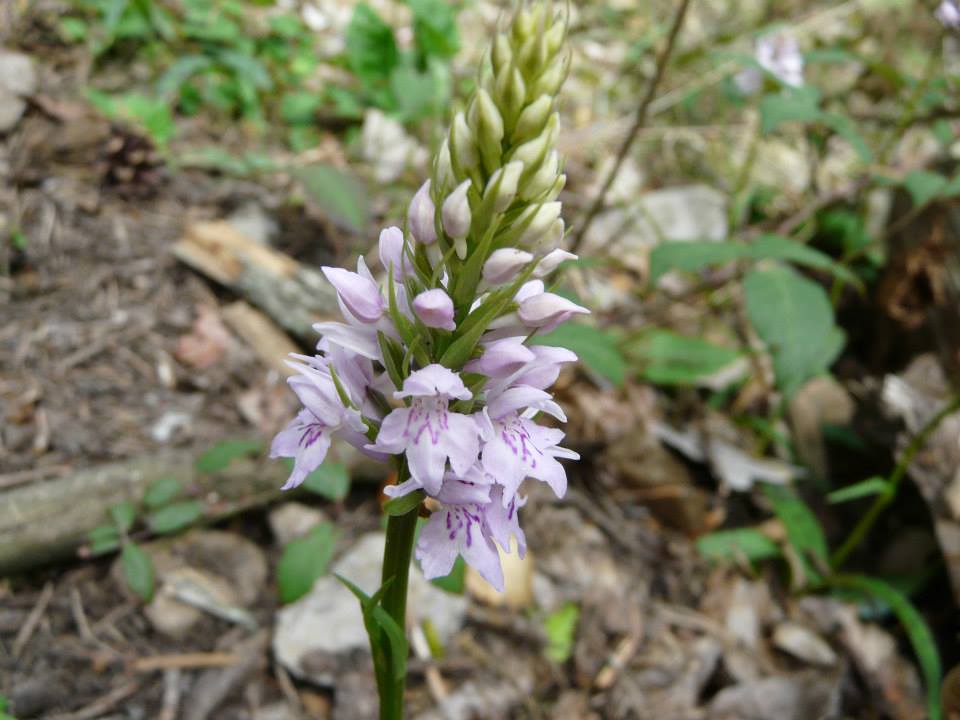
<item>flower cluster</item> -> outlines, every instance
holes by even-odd
[[[769,74],[782,84],[792,87],[801,87],[804,83],[804,61],[796,36],[784,31],[761,36],[756,43],[754,54],[757,66],[746,68],[735,76],[735,83],[743,94],[754,94],[762,88],[765,74]]]
[[[542,414],[564,422],[565,416],[548,391],[564,364],[577,360],[570,350],[528,342],[587,309],[548,290],[543,280],[574,255],[561,248],[565,232],[557,198],[565,180],[554,142],[558,127],[556,96],[570,63],[563,49],[567,21],[547,5],[522,8],[509,29],[497,36],[490,52],[490,63],[465,111],[457,113],[435,161],[432,174],[410,201],[404,230],[394,226],[381,231],[378,250],[384,277],[378,281],[361,256],[355,271],[325,266],[322,271],[336,290],[343,319],[315,325],[321,336],[316,357],[297,356],[291,361],[299,373],[289,382],[304,408],[274,440],[271,456],[294,458],[294,469],[285,488],[295,487],[322,462],[334,436],[379,459],[395,458],[401,481],[385,490],[393,499],[416,493],[414,504],[429,497],[430,518],[420,535],[416,553],[427,578],[447,575],[459,554],[499,590],[504,584],[497,545],[509,553],[513,537],[521,554],[526,550],[517,512],[526,503],[521,486],[527,478],[546,483],[560,497],[566,492],[567,478],[559,459],[577,459],[576,453],[562,447],[563,431],[537,421]]]

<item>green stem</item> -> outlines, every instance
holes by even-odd
[[[892,503],[911,463],[944,419],[960,409],[960,394],[954,398],[926,423],[912,439],[903,453],[887,482],[887,490],[876,496],[870,508],[862,517],[841,546],[831,557],[831,567],[835,570],[839,569],[851,554],[869,534],[879,516],[888,505]]]
[[[400,628],[405,628],[405,623],[409,573],[419,508],[415,508],[406,514],[395,516],[390,516],[388,521],[382,575],[382,584],[390,583],[385,592],[381,602],[382,606],[395,621]],[[395,678],[394,670],[390,667],[383,680],[380,690],[380,720],[402,720],[404,716],[404,703],[405,677]],[[402,472],[399,482],[404,480]]]

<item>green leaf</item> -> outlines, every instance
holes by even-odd
[[[787,534],[787,539],[799,556],[805,567],[810,579],[817,583],[820,579],[820,572],[809,560],[811,555],[825,567],[828,563],[828,547],[824,533],[812,511],[796,494],[791,488],[778,485],[764,484],[764,493],[773,507],[774,512],[783,524]]]
[[[546,657],[557,663],[567,662],[572,653],[576,628],[580,611],[578,606],[573,603],[568,603],[549,615],[544,622],[544,629],[547,636],[547,644],[544,650]]]
[[[350,476],[344,464],[328,460],[320,465],[317,469],[308,475],[304,481],[303,485],[307,490],[333,501],[343,500],[348,494],[350,487]]]
[[[152,483],[148,487],[143,497],[143,501],[146,506],[151,509],[155,509],[169,503],[173,500],[181,493],[182,489],[181,483],[174,476],[168,476],[159,479]]]
[[[316,118],[316,113],[322,102],[322,97],[315,93],[299,91],[285,93],[281,100],[280,113],[285,122],[294,125],[304,125],[313,123]]]
[[[405,515],[418,507],[425,498],[425,492],[418,490],[402,496],[390,499],[383,505],[383,509],[386,514],[390,516],[398,516]]]
[[[843,333],[835,326],[832,306],[823,288],[787,267],[778,266],[767,269],[750,271],[745,277],[744,286],[747,313],[753,326],[772,354],[777,384],[786,396],[790,396],[810,378],[826,371],[843,345]]]
[[[531,339],[531,344],[564,347],[576,353],[583,364],[618,387],[623,384],[626,372],[626,362],[615,338],[603,329],[580,323],[567,323],[544,335],[538,335]]]
[[[885,477],[875,476],[867,479],[839,489],[832,492],[827,495],[827,501],[832,504],[842,503],[871,496],[884,494],[890,491],[890,485]]]
[[[369,86],[386,81],[399,62],[399,53],[392,30],[368,4],[360,3],[356,7],[346,30],[346,49],[348,65],[361,82]]]
[[[267,69],[256,57],[237,50],[225,49],[218,53],[217,60],[233,71],[238,79],[242,78],[253,85],[257,90],[270,90],[273,86],[273,81]]]
[[[463,594],[465,587],[465,570],[466,566],[462,556],[458,556],[450,573],[446,576],[435,578],[431,580],[432,584],[447,592],[455,594]]]
[[[336,533],[332,524],[324,522],[314,527],[309,534],[304,537],[293,540],[285,546],[277,567],[277,582],[282,603],[290,603],[307,594],[317,579],[325,573],[333,554],[336,542]]]
[[[916,206],[922,206],[938,198],[950,183],[946,177],[938,173],[921,170],[915,170],[906,175],[902,183],[911,196]]]
[[[149,602],[153,596],[155,581],[155,570],[150,556],[134,543],[129,542],[123,545],[121,556],[122,575],[127,586],[145,602]]]
[[[761,127],[764,134],[770,133],[786,122],[809,122],[821,119],[821,112],[819,105],[821,96],[818,88],[808,85],[796,88],[784,88],[782,92],[764,96],[760,103]]]
[[[415,46],[422,57],[434,57],[445,59],[452,57],[459,49],[459,39],[455,12],[451,4],[445,0],[406,0],[412,11]]]
[[[212,64],[211,59],[204,55],[183,55],[175,61],[160,78],[157,83],[157,90],[162,94],[179,94],[181,87],[189,78],[198,73],[209,68]]]
[[[375,605],[372,610],[372,616],[379,627],[383,630],[387,637],[391,656],[391,666],[393,670],[394,680],[400,680],[406,676],[406,663],[409,652],[408,646],[404,632],[397,623],[386,611],[381,605]]]
[[[675,270],[690,272],[697,272],[708,266],[725,263],[746,256],[748,252],[747,247],[741,243],[701,241],[667,241],[654,246],[650,256],[650,283],[653,284],[668,271]]]
[[[233,439],[223,441],[215,445],[200,456],[195,463],[196,470],[201,473],[212,474],[226,469],[234,459],[260,454],[263,450],[263,445],[262,441]]]
[[[823,113],[821,119],[829,127],[839,136],[849,142],[857,153],[860,159],[865,163],[872,163],[874,159],[874,154],[864,138],[859,132],[855,124],[849,117],[836,113]]]
[[[926,622],[907,597],[894,587],[879,579],[855,575],[838,575],[830,578],[830,583],[837,588],[854,591],[880,599],[890,607],[899,620],[907,635],[917,657],[927,689],[928,720],[943,720],[940,693],[942,674],[941,661],[935,640]]]
[[[133,524],[136,516],[136,508],[132,502],[128,501],[123,502],[110,506],[109,513],[118,530],[122,534],[128,533]]]
[[[60,32],[63,38],[70,42],[79,42],[85,40],[88,35],[88,26],[86,22],[80,18],[70,17],[65,17],[60,20]]]
[[[395,100],[401,119],[408,121],[417,119],[428,115],[434,108],[434,100],[436,96],[435,78],[429,73],[421,73],[411,67],[399,66],[390,74],[390,88]]]
[[[169,534],[183,529],[191,525],[203,516],[203,504],[197,500],[188,500],[168,505],[153,513],[149,518],[149,526],[154,533],[161,534]]]
[[[779,557],[781,553],[779,546],[763,533],[753,528],[739,528],[714,532],[700,537],[696,542],[697,549],[704,557],[716,561],[728,561],[733,562],[745,559],[752,562]]]
[[[827,255],[798,241],[777,234],[764,234],[753,240],[747,248],[748,255],[756,260],[767,259],[783,260],[810,267],[829,271],[837,277],[851,284],[861,286],[860,281],[850,270]]]
[[[641,364],[643,376],[652,383],[675,385],[693,385],[702,379],[720,371],[741,357],[740,353],[733,349],[717,346],[699,338],[683,336],[668,330],[655,329],[642,333],[626,345],[625,349],[629,356]]]
[[[96,527],[89,531],[87,535],[88,542],[91,555],[98,556],[106,554],[114,551],[120,547],[120,534],[116,526],[112,524],[105,524]]]
[[[320,210],[342,224],[358,233],[364,230],[368,219],[369,203],[366,190],[362,182],[353,175],[332,166],[324,164],[315,164],[299,168],[294,172],[304,185],[310,199]]]

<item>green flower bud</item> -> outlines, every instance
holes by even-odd
[[[493,100],[485,89],[479,87],[470,111],[470,124],[475,132],[481,155],[487,170],[491,172],[499,166],[501,161],[501,144],[504,133],[503,119],[496,105]]]
[[[497,76],[495,86],[496,97],[503,116],[510,122],[516,117],[522,108],[526,95],[526,87],[521,73],[514,66],[505,66]]]
[[[521,161],[529,168],[536,168],[554,144],[555,136],[559,123],[559,115],[555,112],[549,120],[543,130],[537,137],[522,144],[514,150],[511,159]]]
[[[559,56],[550,64],[536,82],[533,88],[536,94],[556,95],[567,75],[571,60],[571,55],[568,53]]]
[[[540,198],[551,190],[556,181],[559,168],[559,156],[556,150],[551,150],[543,160],[537,170],[532,177],[521,185],[520,194],[521,198],[528,201]]]
[[[495,171],[488,182],[484,192],[483,200],[485,205],[490,204],[493,212],[498,213],[502,212],[510,206],[516,196],[518,183],[524,167],[522,162],[510,162]]]
[[[545,43],[547,50],[550,55],[555,55],[563,45],[566,37],[567,29],[567,23],[566,19],[562,17],[558,17],[553,23],[544,35]]]
[[[449,149],[451,157],[451,163],[456,175],[461,176],[471,169],[477,166],[479,161],[475,139],[469,127],[463,112],[458,112],[455,116],[450,128]]]
[[[562,208],[562,204],[556,200],[528,208],[524,214],[530,211],[529,223],[520,235],[517,244],[521,246],[535,246],[546,237],[548,232],[560,215]]]
[[[503,68],[508,67],[511,63],[513,55],[509,41],[506,36],[502,34],[498,34],[495,39],[491,51],[491,62],[495,76],[499,74]]]
[[[456,181],[452,166],[448,139],[444,138],[435,160],[434,176],[438,190],[444,192],[455,184]]]
[[[537,135],[541,133],[553,108],[554,100],[552,96],[543,94],[539,96],[536,100],[527,106],[522,111],[511,136],[511,141],[517,143]]]

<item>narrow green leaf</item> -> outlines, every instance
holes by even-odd
[[[414,40],[417,50],[422,57],[434,57],[442,59],[450,59],[459,49],[459,40],[455,12],[451,3],[446,0],[407,0],[413,15]]]
[[[167,505],[149,516],[149,526],[154,533],[161,534],[170,534],[183,529],[193,524],[203,516],[203,504],[198,500],[188,500]]]
[[[834,491],[827,495],[827,501],[832,504],[842,503],[866,497],[882,494],[889,492],[890,488],[888,481],[883,477],[875,476]]]
[[[791,488],[779,485],[765,484],[764,491],[776,514],[785,527],[788,540],[803,561],[812,580],[818,582],[821,574],[809,561],[809,556],[813,556],[825,567],[828,563],[828,547],[824,533],[812,511],[796,494]]]
[[[406,674],[406,662],[409,651],[407,641],[404,632],[397,623],[386,611],[381,605],[375,605],[372,611],[372,617],[388,638],[393,675],[395,680],[401,680]]]
[[[722,370],[742,356],[734,349],[717,346],[699,338],[683,336],[668,330],[653,329],[642,333],[626,343],[624,348],[629,357],[641,365],[644,377],[649,381],[660,384],[694,385],[702,379]]]
[[[425,492],[418,490],[402,496],[391,499],[384,503],[383,509],[386,514],[390,516],[398,516],[405,515],[419,506],[425,497]]]
[[[150,601],[153,595],[155,582],[155,573],[153,563],[149,555],[133,542],[124,544],[121,556],[122,573],[125,582],[130,589],[146,602]]]
[[[757,260],[770,259],[787,261],[814,268],[826,270],[832,273],[837,277],[853,285],[861,286],[859,279],[847,268],[839,263],[829,256],[800,242],[775,234],[767,234],[757,237],[748,247],[748,255]]]
[[[545,655],[555,663],[564,663],[570,658],[573,648],[576,628],[580,612],[579,607],[573,603],[568,603],[548,616],[544,622],[544,629],[547,636],[547,645],[544,650]]]
[[[120,546],[120,534],[116,526],[112,524],[104,524],[94,528],[88,533],[87,537],[91,555],[98,556],[106,554],[117,550]]]
[[[841,137],[849,142],[864,163],[872,163],[874,159],[874,154],[864,138],[858,130],[855,122],[848,117],[839,113],[825,112],[821,117],[823,122]]]
[[[201,455],[195,463],[196,470],[201,473],[212,474],[226,469],[233,460],[246,456],[257,455],[263,451],[263,442],[254,440],[240,440],[234,439],[220,442]]]
[[[838,575],[829,579],[830,583],[837,588],[851,590],[877,598],[888,604],[900,621],[910,641],[918,660],[927,689],[928,720],[943,720],[940,692],[942,677],[942,666],[936,643],[927,623],[905,595],[884,581],[874,578],[855,575]]]
[[[576,353],[586,366],[618,387],[623,384],[626,372],[626,361],[615,338],[609,332],[593,326],[580,323],[565,323],[546,335],[538,335],[531,339],[531,344],[563,347]]]
[[[341,501],[348,495],[350,487],[350,476],[344,464],[327,460],[319,468],[308,475],[304,481],[303,486],[308,490],[332,501]]]
[[[369,201],[365,185],[355,176],[328,164],[314,164],[295,169],[295,175],[302,182],[310,200],[315,204],[317,208],[337,222],[358,233],[365,229],[369,212]]]
[[[902,183],[911,196],[916,206],[922,206],[939,197],[942,192],[947,188],[949,182],[946,177],[938,173],[922,170],[915,170],[906,175]]]
[[[167,504],[173,500],[181,493],[182,489],[181,483],[174,476],[168,476],[159,479],[151,484],[147,489],[144,495],[143,501],[146,506],[151,509],[155,509]]]
[[[110,515],[118,530],[122,534],[128,533],[135,520],[136,514],[136,508],[132,502],[125,501],[120,503],[110,506],[109,511]]]
[[[277,567],[277,583],[282,603],[290,603],[307,594],[317,579],[325,573],[333,554],[336,542],[336,531],[330,523],[323,522],[313,528],[307,536],[293,540],[285,546]]]
[[[767,94],[760,102],[761,125],[763,134],[772,132],[782,124],[788,122],[809,122],[821,119],[820,100],[820,91],[812,85],[805,85],[797,88],[785,88],[778,94]]]
[[[696,542],[697,548],[701,555],[711,560],[735,562],[744,559],[752,562],[779,557],[781,553],[779,546],[760,531],[753,528],[740,528],[718,531],[701,536]]]

